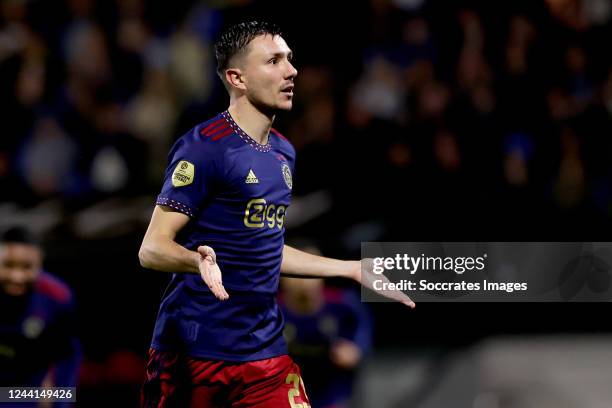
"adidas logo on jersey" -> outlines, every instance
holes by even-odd
[[[246,184],[258,184],[259,182],[258,178],[257,178],[252,169],[250,169],[245,181]]]

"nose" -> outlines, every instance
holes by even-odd
[[[16,284],[24,284],[27,280],[27,272],[21,268],[15,268],[10,271],[9,275],[9,279],[11,283]]]
[[[289,78],[293,79],[297,76],[298,72],[296,68],[288,61],[288,70],[287,77],[285,78],[289,79]]]

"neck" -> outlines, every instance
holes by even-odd
[[[260,144],[267,144],[270,130],[275,116],[273,113],[267,113],[260,110],[253,105],[244,97],[232,99],[228,111],[238,126],[253,139]]]

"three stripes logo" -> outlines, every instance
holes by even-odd
[[[258,178],[257,178],[252,169],[250,169],[245,181],[246,184],[258,184],[259,182]]]

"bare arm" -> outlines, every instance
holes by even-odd
[[[343,261],[310,254],[285,245],[283,251],[283,257],[281,265],[281,275],[303,278],[323,278],[340,277],[352,279],[367,288],[381,295],[402,303],[412,308],[415,308],[415,303],[405,294],[399,291],[381,290],[375,290],[372,282],[377,279],[381,279],[388,282],[387,278],[382,275],[375,275],[372,270],[372,263],[371,259],[364,259],[362,262],[358,261]]]
[[[356,261],[344,261],[316,255],[301,251],[287,245],[285,245],[283,251],[283,257],[281,265],[281,274],[288,276],[306,278],[321,278],[342,277],[352,279],[359,282],[360,266],[360,262]]]
[[[176,272],[199,273],[199,266],[201,259],[200,254],[195,251],[191,251],[176,243],[174,240],[178,232],[190,221],[188,216],[170,209],[168,207],[156,206],[149,225],[144,237],[139,253],[140,262],[143,267],[165,272]]]
[[[213,249],[208,246],[199,246],[197,252],[189,250],[175,242],[176,234],[189,222],[189,217],[181,213],[174,211],[168,207],[156,206],[139,251],[139,260],[143,267],[165,272],[184,273],[199,273],[206,284],[217,298],[224,300],[229,297],[222,284],[221,272],[216,261],[216,256]]]

